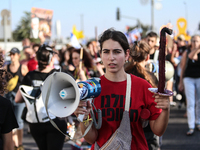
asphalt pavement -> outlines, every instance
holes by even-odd
[[[195,130],[195,131],[194,135],[190,136],[187,136],[186,133],[188,129],[187,120],[187,119],[184,115],[186,111],[186,110],[185,106],[182,106],[179,110],[178,105],[175,106],[171,106],[169,122],[168,126],[166,131],[162,137],[162,143],[161,150],[200,150],[200,131]],[[27,134],[28,125],[26,124],[25,123],[24,132],[24,138],[23,143],[25,150],[38,150],[37,146],[30,134]],[[63,149],[64,150],[71,150],[71,146],[69,144],[65,143]]]
[[[200,131],[195,130],[195,133],[191,136],[187,136],[186,133],[188,130],[187,118],[183,116],[185,115],[186,110],[185,106],[181,106],[183,107],[179,109],[177,104],[175,107],[171,106],[169,122],[167,129],[164,134],[163,137],[162,143],[161,150],[200,150]]]

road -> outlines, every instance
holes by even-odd
[[[200,150],[200,131],[195,131],[194,135],[190,136],[186,136],[186,133],[188,129],[187,120],[188,119],[184,117],[184,113],[186,112],[186,108],[183,106],[180,110],[177,106],[173,107],[171,106],[169,122],[167,129],[163,136],[161,150]],[[24,141],[23,143],[25,150],[36,150],[38,149],[33,139],[30,134],[27,134],[27,124],[25,124],[24,133]],[[63,149],[64,150],[71,150],[71,148],[69,144],[65,143]]]

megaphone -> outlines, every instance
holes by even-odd
[[[46,97],[49,97],[47,106],[47,110],[52,114],[60,118],[70,116],[77,108],[79,104],[80,100],[85,100],[85,99],[97,97],[101,92],[100,78],[94,78],[76,83],[74,79],[69,75],[63,72],[54,72],[54,73],[48,76],[41,87],[42,99],[45,105],[46,101]],[[48,88],[52,87],[51,88],[51,89]],[[47,91],[50,90],[49,92]]]
[[[150,60],[149,61],[146,66],[146,67],[150,72],[154,73],[157,78],[159,77],[158,72],[159,74],[159,65],[158,61]],[[165,75],[166,81],[170,80],[174,75],[174,68],[173,66],[169,61],[165,60]]]

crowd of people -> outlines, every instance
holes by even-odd
[[[149,32],[142,40],[129,44],[126,37],[122,32],[112,29],[108,29],[103,32],[98,41],[89,41],[86,45],[82,45],[83,49],[78,49],[69,44],[58,50],[54,45],[39,44],[33,43],[28,39],[22,40],[23,50],[13,47],[9,52],[10,62],[3,65],[3,54],[0,55],[2,66],[0,70],[1,76],[1,92],[5,98],[1,97],[1,103],[6,106],[7,112],[11,119],[2,118],[3,123],[0,127],[1,132],[3,136],[0,139],[0,146],[8,149],[23,150],[23,134],[24,122],[28,123],[30,131],[29,131],[40,150],[62,149],[66,138],[55,128],[51,124],[40,96],[40,87],[47,77],[54,72],[64,72],[73,77],[76,82],[83,81],[93,77],[99,77],[101,80],[101,94],[93,100],[93,105],[102,111],[102,127],[97,130],[93,125],[84,138],[72,146],[72,150],[80,149],[82,143],[86,143],[90,149],[110,148],[135,149],[147,149],[151,150],[160,149],[162,141],[162,136],[166,129],[168,123],[170,106],[179,105],[180,109],[184,103],[187,111],[185,115],[188,121],[188,130],[185,135],[193,135],[196,127],[200,132],[200,87],[200,72],[198,68],[200,67],[200,35],[194,35],[190,41],[186,41],[183,35],[178,36],[177,40],[169,36],[167,41],[166,52],[166,60],[172,64],[174,69],[174,74],[170,79],[166,81],[166,89],[173,91],[176,95],[169,97],[151,93],[148,88],[152,87],[156,88],[159,82],[158,77],[151,67],[148,66],[153,62],[157,63],[159,56],[159,36],[154,32]],[[67,132],[67,127],[68,121],[75,126],[76,130],[84,133],[87,127],[83,122],[77,122],[76,117],[80,114],[85,114],[85,120],[87,121],[90,110],[94,109],[89,101],[80,101],[78,108],[72,115],[73,121],[62,119],[50,114],[51,119],[56,123],[63,132]],[[22,95],[19,89],[20,84],[32,87],[35,91],[34,99],[30,100]],[[148,109],[150,113],[147,126],[143,127],[140,115],[143,109]],[[0,112],[6,111],[5,108],[0,107]],[[179,103],[175,103],[174,99],[180,99]],[[13,140],[13,144],[7,145],[11,140]],[[130,92],[127,94],[128,88],[131,88]],[[126,148],[121,146],[126,144]],[[3,82],[7,80],[7,84]]]

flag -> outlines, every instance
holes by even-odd
[[[77,30],[75,25],[74,24],[72,31],[72,33],[77,37],[75,38],[80,39],[84,38],[83,31],[79,31]]]
[[[81,46],[76,36],[72,33],[71,34],[70,39],[70,43],[74,48],[79,49],[81,48]]]

